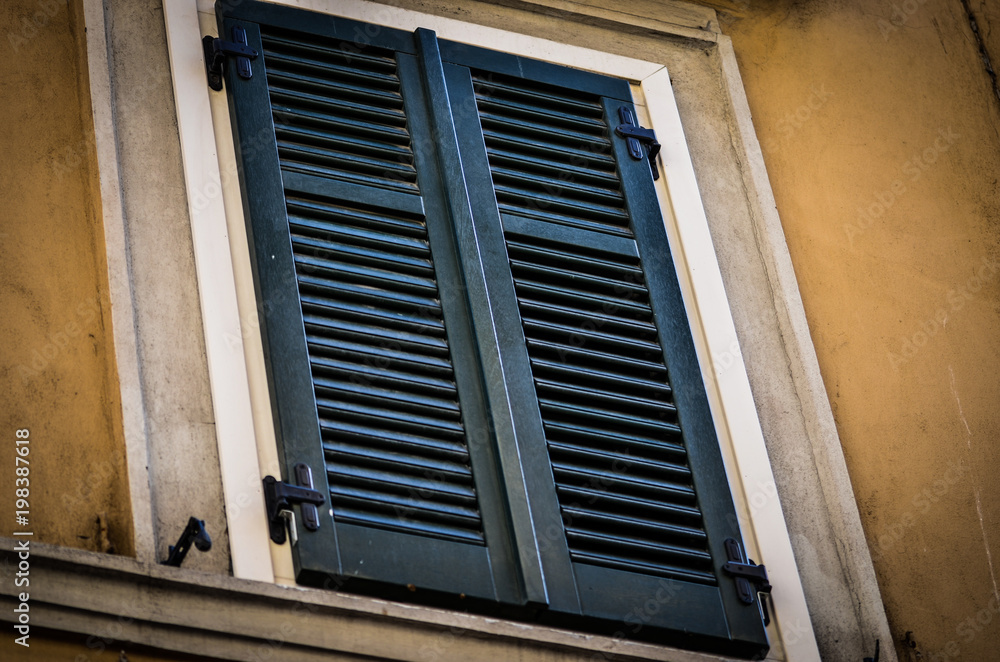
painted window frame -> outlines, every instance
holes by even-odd
[[[283,4],[401,29],[431,28],[444,38],[500,50],[630,80],[641,123],[654,129],[662,145],[661,172],[656,188],[732,490],[749,555],[767,565],[772,583],[780,588],[773,597],[772,657],[801,660],[818,659],[816,644],[808,619],[805,598],[778,498],[769,498],[759,506],[754,497],[763,487],[775,484],[717,259],[666,67],[658,64],[362,0],[272,0]],[[208,359],[234,575],[239,578],[294,584],[289,550],[270,543],[264,519],[260,477],[279,472],[256,309],[226,94],[211,93],[206,83],[200,45],[202,34],[217,34],[212,0],[175,0],[164,7]]]

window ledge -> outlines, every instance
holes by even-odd
[[[721,662],[723,658],[612,638],[323,590],[278,585],[141,562],[134,559],[36,543],[31,545],[31,625],[89,636],[96,647],[126,643],[219,659],[265,659],[278,650],[282,661],[330,659],[330,655],[369,656],[394,660],[459,660],[480,659],[567,660],[571,659],[658,660],[674,662]],[[17,594],[11,575],[19,562],[12,539],[5,538],[1,560],[6,576],[0,593],[7,601]],[[12,610],[3,608],[0,620],[11,622]]]

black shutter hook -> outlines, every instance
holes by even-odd
[[[642,144],[649,145],[648,157],[653,179],[658,180],[659,174],[655,159],[661,148],[653,130],[639,126],[632,109],[623,105],[619,110],[619,115],[622,123],[616,127],[615,132],[620,136],[626,138],[629,154],[634,160],[641,160],[644,156]]]
[[[203,39],[203,45],[207,76],[210,88],[220,92],[223,88],[223,77],[225,61],[227,56],[235,57],[239,76],[246,81],[252,77],[252,70],[250,62],[258,57],[258,52],[249,46],[245,30],[237,25],[232,28],[233,42],[225,41],[207,34]]]

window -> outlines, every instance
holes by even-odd
[[[293,551],[298,581],[318,585],[331,578],[350,590],[626,635],[749,657],[768,650],[758,602],[741,603],[734,579],[723,573],[726,540],[741,536],[645,152],[636,160],[615,131],[622,109],[634,111],[627,81],[443,40],[426,29],[412,33],[270,5],[246,2],[220,9],[220,33],[230,40],[241,33],[260,55],[248,80],[228,66],[227,79],[275,424],[287,481],[299,462],[311,468],[318,490],[330,495],[315,532],[300,525]]]

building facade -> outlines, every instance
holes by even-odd
[[[478,3],[355,0],[106,2],[7,3],[3,104],[10,116],[4,172],[3,354],[5,491],[12,496],[3,521],[5,659],[395,659],[863,660],[968,660],[997,660],[999,598],[991,551],[1000,523],[996,510],[997,288],[997,90],[989,55],[996,53],[989,3],[689,3],[660,0],[611,6],[542,0]],[[318,489],[321,504],[294,503],[290,517],[268,520],[264,477]],[[179,568],[163,565],[191,517],[204,521],[212,549],[192,549]],[[209,84],[205,35],[229,42],[222,80]],[[758,593],[750,558],[766,567],[771,593]]]

